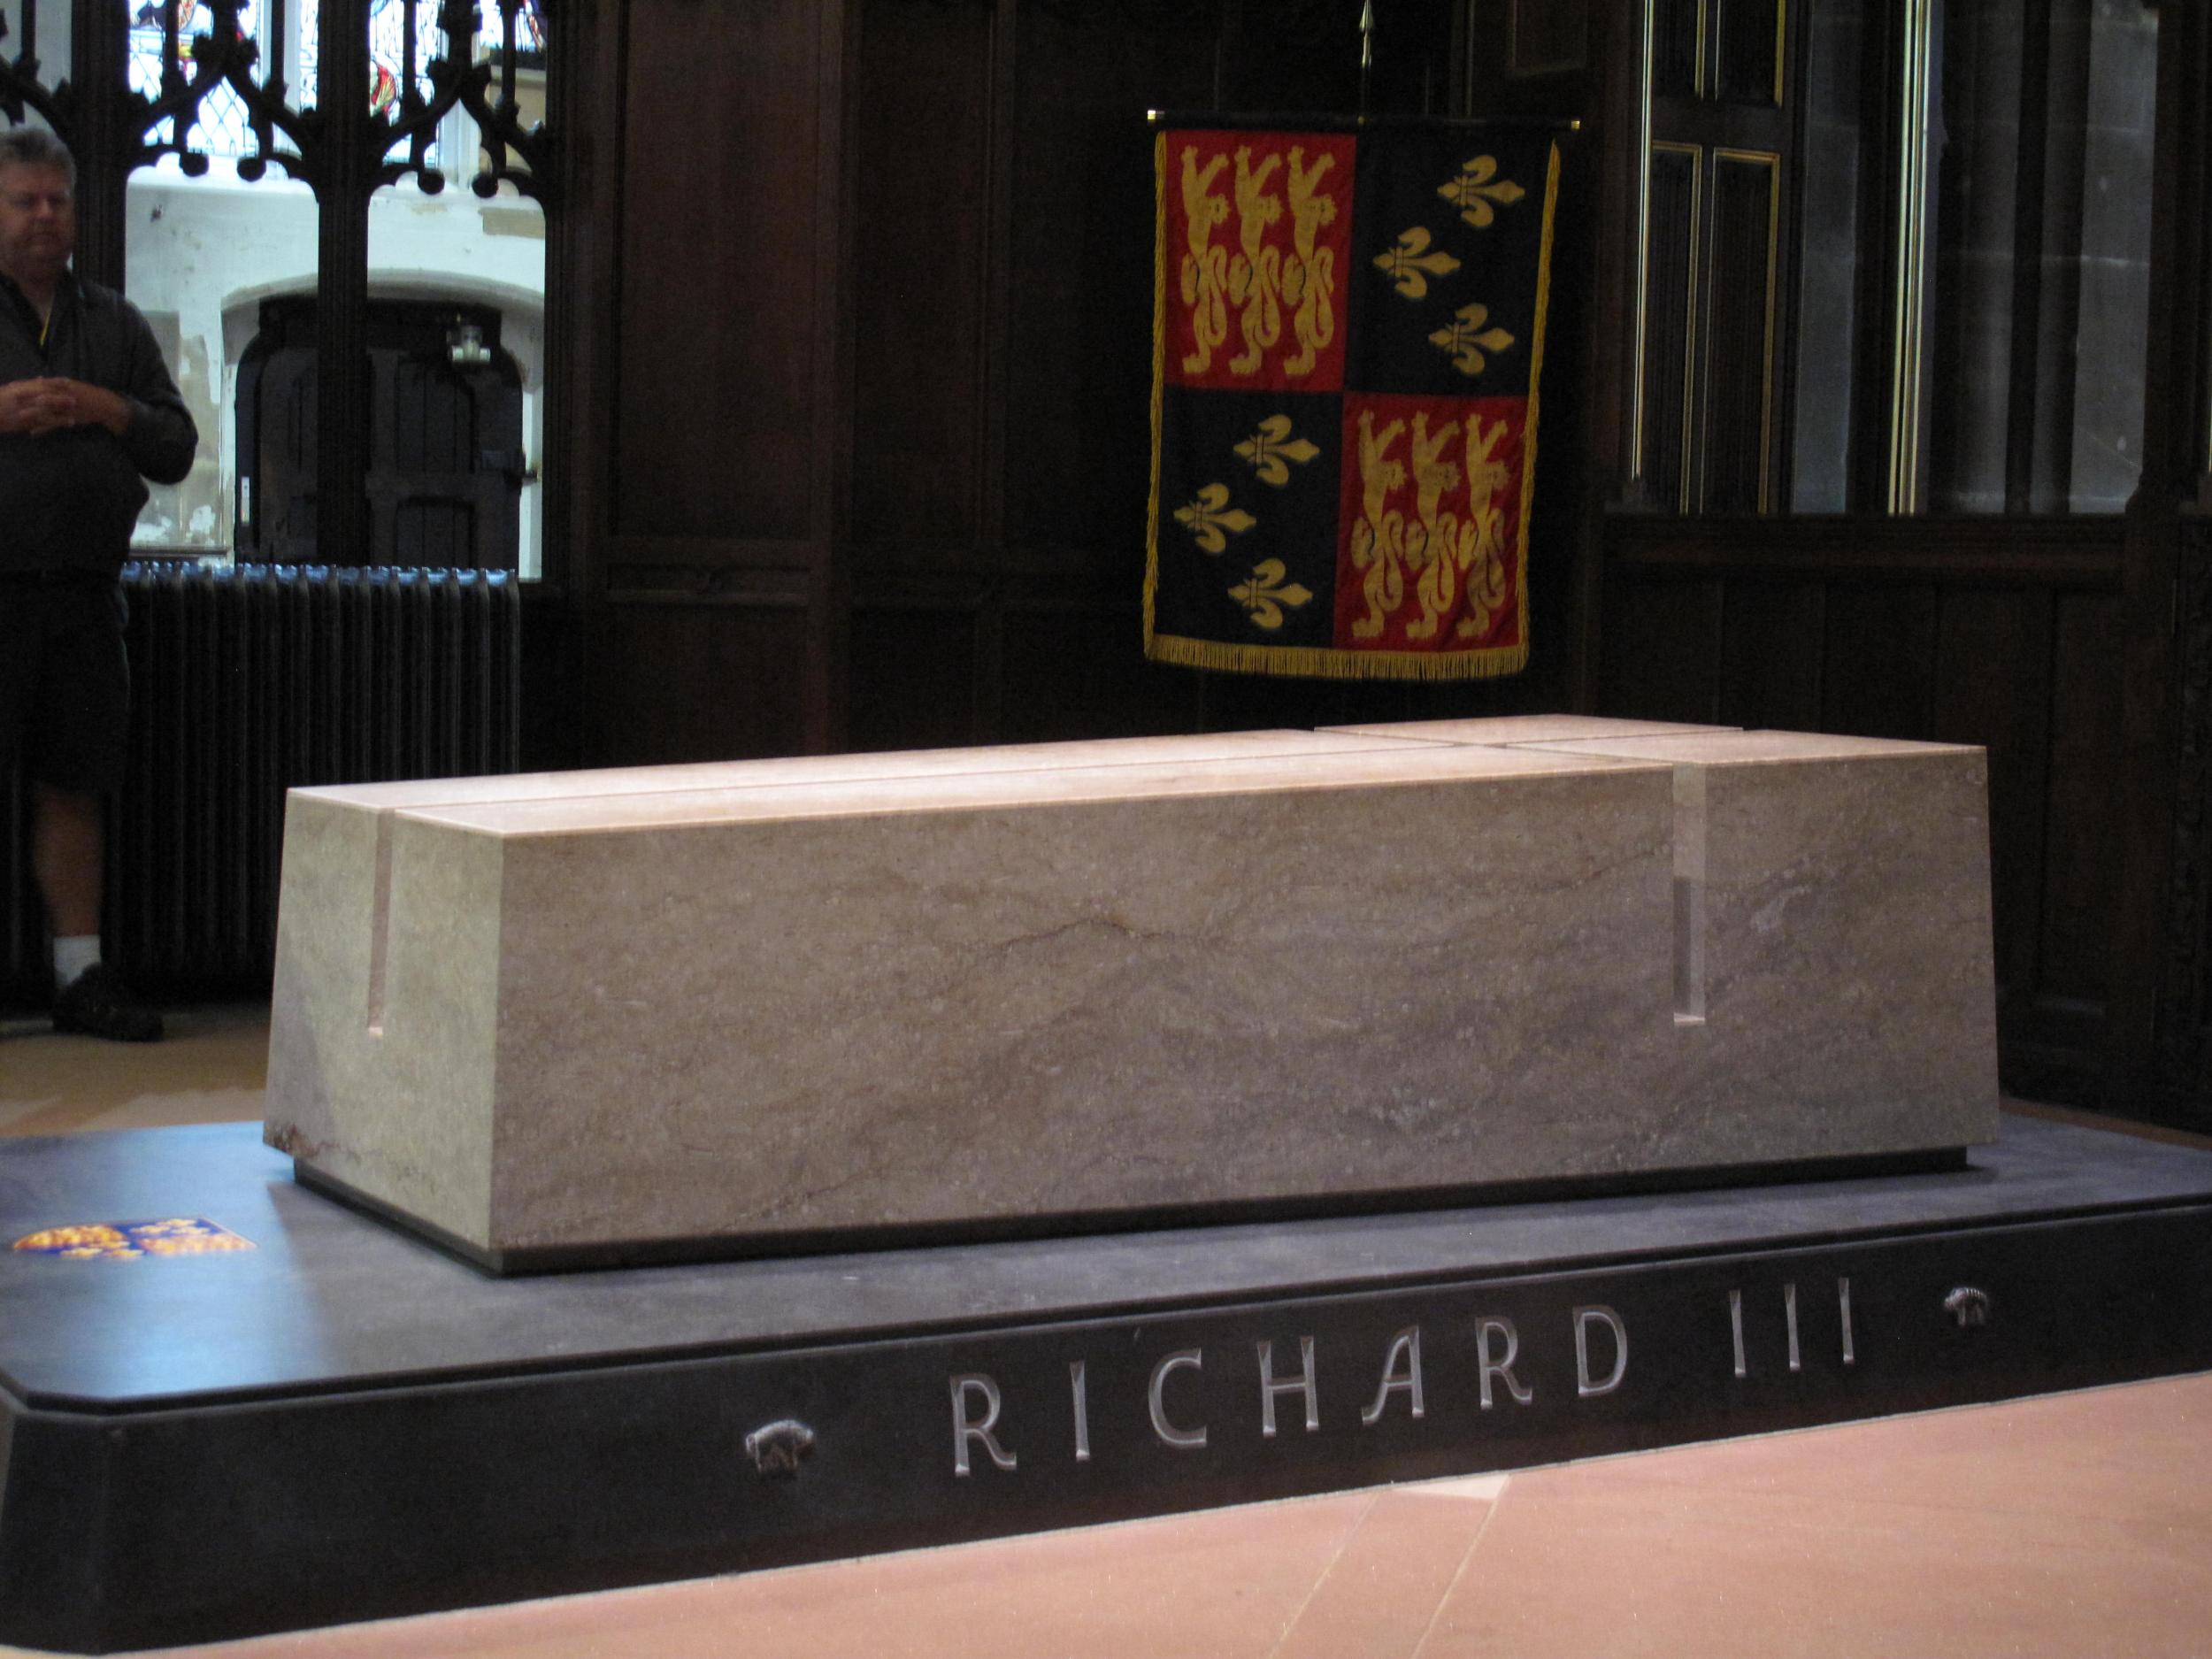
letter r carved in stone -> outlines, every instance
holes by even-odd
[[[1001,1446],[993,1432],[1001,1414],[1002,1401],[997,1384],[987,1373],[956,1375],[949,1381],[955,1440],[954,1474],[963,1478],[971,1475],[970,1440],[979,1441],[993,1463],[999,1470],[1011,1471],[1017,1467],[1016,1455]],[[968,1402],[971,1392],[980,1394],[987,1408],[980,1420],[970,1418]]]
[[[1518,1352],[1517,1332],[1511,1318],[1490,1316],[1479,1320],[1478,1330],[1479,1406],[1486,1410],[1494,1409],[1493,1379],[1501,1380],[1517,1404],[1526,1405],[1532,1402],[1532,1392],[1519,1382],[1511,1370]],[[1493,1338],[1502,1340],[1503,1352],[1494,1358]]]

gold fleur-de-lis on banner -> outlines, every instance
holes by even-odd
[[[1427,294],[1429,277],[1440,278],[1458,269],[1461,262],[1442,249],[1431,251],[1432,234],[1425,227],[1415,226],[1402,232],[1395,247],[1376,256],[1371,263],[1394,280],[1401,296],[1417,301]]]
[[[1234,452],[1248,463],[1262,481],[1279,488],[1286,487],[1291,475],[1286,462],[1304,465],[1320,454],[1318,447],[1308,440],[1292,438],[1292,421],[1288,416],[1279,414],[1263,419],[1252,436],[1234,446]]]
[[[1511,180],[1494,180],[1499,165],[1494,157],[1485,155],[1473,157],[1464,163],[1460,175],[1439,188],[1438,195],[1462,210],[1461,218],[1472,227],[1487,228],[1495,220],[1494,204],[1509,205],[1522,199],[1526,192]]]
[[[1271,631],[1280,628],[1285,619],[1285,607],[1296,608],[1309,603],[1314,595],[1302,585],[1286,582],[1286,569],[1282,560],[1271,558],[1258,563],[1248,581],[1231,588],[1227,595],[1240,604],[1257,627]]]
[[[1202,487],[1196,500],[1176,511],[1174,517],[1191,530],[1200,549],[1210,554],[1219,555],[1227,547],[1225,532],[1241,534],[1252,528],[1257,521],[1248,512],[1228,508],[1230,495],[1227,486],[1217,482]]]
[[[1427,336],[1431,342],[1451,355],[1455,366],[1469,377],[1481,373],[1486,366],[1485,353],[1497,354],[1515,344],[1515,336],[1502,327],[1484,327],[1489,318],[1487,308],[1479,303],[1459,308],[1451,325]]]

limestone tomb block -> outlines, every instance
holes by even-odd
[[[294,792],[288,832],[267,1134],[311,1179],[347,1188],[497,1264],[637,1247],[769,1248],[864,1230],[978,1227],[1277,1202],[1311,1205],[1515,1181],[1959,1147],[1993,1133],[1994,1094],[1978,752],[1553,718],[805,760]]]
[[[1617,1088],[1589,1060],[1588,1029],[1632,1031],[1646,1046],[1670,1035],[1670,772],[1632,761],[1308,734],[1254,758],[1248,739],[1219,756],[1031,772],[912,774],[909,757],[853,757],[846,779],[679,792],[405,805],[406,790],[296,792],[288,828],[268,1135],[309,1171],[490,1254],[668,1238],[755,1236],[1354,1194],[1525,1176],[1550,1164],[1548,1120],[1610,1118]],[[1526,1125],[1502,1109],[1525,1095],[1545,1102]]]

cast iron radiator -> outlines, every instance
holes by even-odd
[[[265,993],[272,974],[285,793],[288,787],[512,772],[518,754],[519,586],[509,572],[265,565],[219,568],[144,561],[124,568],[134,705],[130,773],[110,817],[104,933],[107,957],[148,994],[166,996]],[[30,869],[26,790],[13,776],[0,781],[0,1003],[16,1009],[44,1007],[50,979],[45,930]]]

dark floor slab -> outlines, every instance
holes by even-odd
[[[81,1224],[200,1217],[255,1247],[207,1255],[89,1259],[11,1252],[0,1257],[0,1640],[86,1650],[175,1642],[1481,1469],[2170,1372],[2212,1364],[2212,1153],[2011,1116],[2001,1141],[1950,1173],[517,1279],[496,1279],[300,1187],[249,1125],[86,1135],[0,1146],[0,1237]]]
[[[1955,1173],[1670,1194],[498,1279],[293,1182],[289,1160],[261,1146],[256,1125],[221,1125],[21,1140],[0,1148],[0,1238],[76,1223],[196,1216],[252,1241],[254,1251],[165,1260],[93,1263],[16,1254],[0,1255],[0,1381],[28,1404],[115,1409],[659,1356],[864,1339],[1151,1309],[1201,1308],[1252,1297],[1420,1284],[1466,1275],[1669,1258],[1917,1229],[2085,1214],[2212,1194],[2212,1154],[2008,1115],[2002,1139]]]

